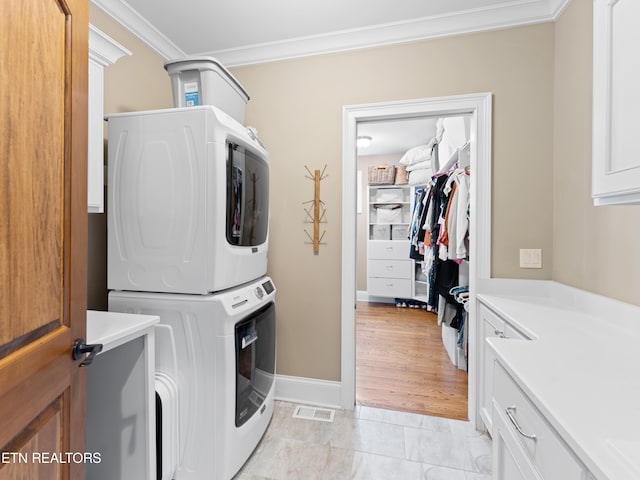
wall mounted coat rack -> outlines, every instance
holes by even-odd
[[[313,223],[313,237],[305,228],[305,232],[311,241],[306,243],[312,243],[314,255],[319,253],[319,245],[322,244],[322,240],[326,232],[325,230],[320,235],[320,223],[327,223],[325,218],[326,210],[326,205],[320,198],[320,182],[326,177],[325,173],[327,166],[325,165],[322,171],[316,170],[312,173],[306,165],[305,168],[309,174],[304,176],[314,181],[314,199],[302,203],[305,205],[304,211],[306,212],[305,223]]]

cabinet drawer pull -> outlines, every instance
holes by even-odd
[[[508,338],[504,333],[503,331],[496,329],[494,330],[494,334],[500,338]]]
[[[535,441],[537,438],[535,434],[528,434],[524,433],[513,415],[516,413],[516,407],[515,405],[508,407],[505,410],[505,411],[509,419],[519,433],[524,437]]]

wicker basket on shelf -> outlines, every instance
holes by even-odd
[[[368,175],[369,185],[393,185],[395,180],[395,166],[383,164],[384,165],[370,166],[368,169]]]
[[[396,167],[395,184],[398,185],[404,185],[408,184],[408,174],[407,169],[405,165],[398,165]]]

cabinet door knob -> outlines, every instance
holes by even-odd
[[[514,426],[518,432],[520,434],[524,437],[535,441],[537,438],[535,434],[528,434],[523,431],[517,422],[514,416],[516,412],[516,405],[511,406],[506,408],[505,411],[509,419]]]

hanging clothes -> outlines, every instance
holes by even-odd
[[[417,261],[423,260],[424,256],[424,245],[422,239],[424,238],[423,229],[423,224],[421,221],[425,207],[424,200],[426,196],[426,190],[421,188],[416,188],[414,196],[414,207],[410,229],[410,250],[409,257]]]
[[[450,175],[445,187],[445,193],[449,192],[449,200],[446,218],[446,235],[441,242],[446,245],[446,249],[440,248],[440,256],[443,260],[447,259],[458,260],[466,258],[468,249],[467,249],[469,221],[469,207],[470,199],[469,192],[470,178],[466,170],[456,169]]]
[[[435,278],[435,288],[436,292],[439,296],[438,323],[447,325],[459,330],[462,319],[463,311],[463,307],[450,292],[454,287],[458,285],[459,275],[459,264],[451,260],[447,260],[438,262]]]
[[[470,164],[470,150],[468,142],[461,147],[453,149],[441,149],[438,141],[442,136],[442,128],[436,138],[437,142],[434,146],[429,163],[436,173],[431,178],[427,185],[420,184],[415,190],[410,234],[411,240],[410,257],[421,264],[422,272],[426,278],[427,309],[438,314],[438,325],[445,325],[458,330],[457,342],[457,358],[462,358],[459,368],[467,369],[467,358],[469,317],[464,305],[468,296],[468,286],[460,286],[460,277],[468,283],[467,263],[462,264],[469,254]],[[444,160],[441,169],[439,160]],[[463,291],[461,297],[460,287]]]
[[[410,232],[411,245],[409,257],[421,263],[423,272],[427,279],[427,304],[429,309],[438,313],[440,322],[458,329],[463,325],[464,309],[449,292],[451,288],[459,284],[458,266],[461,261],[468,257],[468,241],[470,193],[469,159],[469,145],[465,144],[453,151],[440,171],[433,176],[427,186],[415,188],[414,203]],[[431,156],[432,165],[437,169],[439,152],[437,143]]]
[[[428,247],[424,248],[430,248],[432,260],[427,274],[429,287],[428,304],[433,310],[438,310],[438,296],[436,292],[436,278],[438,270],[438,265],[440,261],[438,254],[439,247],[437,240],[440,234],[440,225],[439,221],[443,211],[446,207],[447,199],[443,191],[448,178],[445,175],[435,176],[431,189],[431,199],[432,205],[428,212],[429,214],[425,219],[424,229],[429,231],[429,237],[430,241]]]

